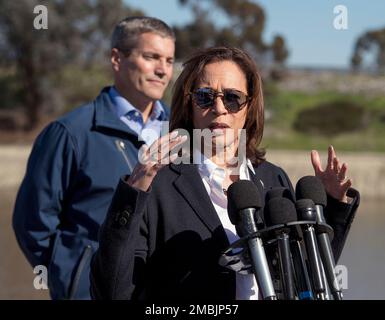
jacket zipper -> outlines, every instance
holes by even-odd
[[[129,168],[131,174],[131,171],[132,173],[134,167],[130,161],[126,153],[125,154],[124,146],[124,142],[120,140],[116,139],[118,140],[115,140],[115,144],[117,148],[122,154]]]
[[[73,300],[77,291],[79,285],[80,277],[87,262],[92,252],[92,249],[90,245],[87,245],[84,249],[78,266],[74,279],[71,286],[70,291],[68,298],[69,300]]]

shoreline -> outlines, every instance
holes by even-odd
[[[342,161],[347,163],[348,167],[348,177],[353,178],[353,187],[360,191],[361,197],[373,199],[385,199],[385,153],[365,152],[339,152],[336,150],[338,158]],[[27,161],[32,145],[20,145],[16,144],[12,145],[6,145],[0,145],[0,190],[9,189],[17,189],[20,184],[25,172]],[[294,186],[300,177],[307,175],[315,175],[310,160],[310,151],[284,150],[269,150],[268,148],[265,159],[283,168],[289,176]],[[320,154],[322,164],[325,165],[327,157],[327,150],[318,150]]]

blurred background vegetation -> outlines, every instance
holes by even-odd
[[[285,63],[290,53],[288,47],[289,40],[277,34],[270,43],[263,42],[265,12],[256,1],[242,0],[179,0],[180,4],[193,12],[194,21],[182,26],[173,26],[177,36],[175,78],[181,70],[181,62],[196,48],[214,45],[228,45],[242,47],[250,53],[259,65],[263,78],[265,93],[266,124],[263,145],[268,148],[301,149],[325,148],[331,143],[340,150],[358,151],[359,150],[385,152],[385,33],[385,29],[365,31],[357,40],[351,54],[351,70],[317,70],[288,68]],[[0,0],[0,142],[32,141],[43,126],[56,117],[94,98],[102,88],[112,83],[109,61],[109,40],[114,25],[126,16],[147,14],[128,5],[121,0],[49,0],[20,0],[16,1]],[[34,15],[33,8],[38,4],[47,6],[49,14],[49,29],[36,31],[33,26]],[[210,17],[211,10],[219,10],[227,17],[228,25],[218,27]],[[167,103],[171,101],[172,83],[164,96]],[[363,68],[363,62],[368,54],[372,57],[371,63]]]
[[[362,13],[377,11],[381,27],[381,4],[373,8],[375,1],[345,1],[355,21],[351,26],[358,25],[354,46],[349,37],[349,48],[338,45],[338,40],[347,38],[348,31],[332,30],[333,6],[339,1],[230,0],[136,0],[137,5],[147,9],[138,10],[133,6],[134,0],[0,0],[0,216],[0,251],[7,253],[6,258],[0,260],[0,299],[50,299],[46,290],[35,290],[33,284],[34,274],[17,245],[11,225],[12,213],[16,192],[24,173],[32,142],[45,125],[62,114],[95,98],[102,88],[112,83],[109,58],[109,42],[114,25],[126,16],[149,14],[146,10],[158,13],[156,6],[165,7],[170,16],[176,13],[167,6],[172,2],[179,1],[177,13],[181,18],[174,28],[177,38],[176,58],[174,80],[182,69],[181,62],[196,48],[222,44],[243,47],[254,57],[262,73],[265,98],[265,115],[266,121],[263,145],[268,148],[268,160],[284,168],[293,182],[302,176],[312,173],[308,150],[313,149],[324,151],[331,142],[339,151],[359,151],[352,153],[343,153],[343,161],[347,161],[354,185],[361,193],[362,199],[359,213],[353,225],[340,264],[349,266],[349,290],[344,291],[345,299],[385,299],[383,274],[385,259],[384,249],[385,160],[385,28],[366,29],[376,24],[372,16],[366,15],[366,24],[356,24]],[[334,59],[337,50],[344,50],[345,67],[350,63],[350,68],[339,69],[289,66],[291,60],[299,52],[301,58],[313,57],[307,61],[317,61],[324,54]],[[48,10],[48,29],[34,30],[33,22],[37,15],[33,13],[35,5],[45,5]],[[268,19],[274,15],[276,21],[273,29],[283,34],[270,33]],[[299,43],[285,27],[295,29],[296,36],[307,39]],[[171,102],[172,83],[167,90],[164,101]],[[320,23],[324,29],[330,28],[320,40]],[[189,11],[191,19],[182,17],[182,11]],[[329,41],[330,31],[335,35],[334,41]],[[367,151],[383,152],[370,155]],[[311,27],[313,19],[319,22]],[[226,19],[219,23],[218,16]],[[268,2],[273,5],[261,7]]]

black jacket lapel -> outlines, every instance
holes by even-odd
[[[193,164],[182,164],[180,165],[171,165],[172,168],[180,173],[179,177],[174,182],[176,189],[181,193],[197,215],[199,216],[202,221],[212,232],[220,226],[222,225],[215,209],[205,188],[200,175],[195,165]]]
[[[255,175],[252,171],[253,170],[247,169],[249,170],[250,180],[256,185],[261,196],[262,204],[264,206],[265,195],[265,191],[264,184],[259,173],[258,167],[256,166],[254,166]]]

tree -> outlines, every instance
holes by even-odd
[[[262,37],[265,23],[265,14],[262,8],[256,3],[249,0],[216,0],[212,1],[202,0],[179,0],[181,5],[188,5],[192,8],[195,19],[191,24],[181,27],[177,27],[177,58],[182,58],[193,48],[202,47],[206,47],[210,45],[224,45],[241,47],[246,50],[258,61],[266,61],[270,56],[272,61],[268,61],[274,63],[282,67],[288,55],[288,51],[283,36],[277,35],[274,39],[272,44],[268,44],[264,42]],[[219,10],[222,11],[227,19],[227,25],[223,27],[219,27],[214,24],[210,18],[210,12]]]
[[[359,70],[362,66],[364,59],[364,54],[369,54],[374,58],[371,62],[371,67],[377,70],[378,73],[382,73],[385,72],[385,28],[381,29],[369,31],[360,36],[357,40],[355,44],[354,51],[351,60],[351,65],[354,70]]]
[[[265,51],[267,48],[262,39],[262,35],[265,22],[265,15],[263,9],[256,3],[246,0],[216,0],[216,3],[219,8],[226,13],[230,21],[230,28],[238,39],[238,44],[243,47],[248,48],[251,53],[256,56]]]
[[[195,18],[193,22],[182,27],[173,26],[173,27],[177,41],[176,42],[176,59],[184,59],[194,48],[205,47],[215,44],[212,42],[215,38],[217,32],[213,23],[209,20],[208,16],[208,12],[203,9],[198,5],[194,3],[191,4],[191,9]]]
[[[0,40],[0,52],[3,62],[3,66],[15,66],[16,76],[21,84],[21,96],[27,115],[28,123],[25,129],[30,130],[37,125],[42,112],[58,93],[60,89],[51,81],[53,76],[59,74],[67,65],[76,64],[80,69],[89,67],[93,63],[105,61],[106,55],[109,45],[109,41],[113,26],[120,20],[129,15],[142,13],[126,7],[121,0],[82,0],[72,1],[52,0],[48,1],[34,0],[20,0],[16,1],[0,0],[0,29],[2,36]],[[48,29],[35,29],[33,23],[36,16],[33,12],[36,5],[45,5],[48,10]]]
[[[274,37],[273,42],[271,46],[272,51],[274,56],[274,59],[273,59],[276,63],[280,64],[284,63],[284,62],[288,56],[288,51],[285,45],[285,42],[283,37],[278,35]]]

